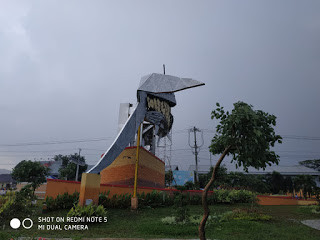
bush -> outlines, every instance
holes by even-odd
[[[188,216],[184,221],[179,221],[177,217],[175,216],[170,216],[162,218],[161,221],[163,224],[170,225],[183,225],[187,224],[194,225],[198,226],[199,225],[201,221],[203,216],[201,215],[190,215],[192,216]],[[210,225],[214,223],[220,223],[222,215],[218,215],[214,214],[214,215],[208,217],[208,219],[206,223],[206,226]]]
[[[61,209],[69,209],[71,208],[78,203],[79,199],[79,193],[77,192],[75,192],[72,194],[71,195],[66,192],[64,194],[60,195],[60,194],[54,199],[51,197],[47,197],[44,202],[47,211],[53,211]]]
[[[231,211],[229,211],[223,214],[221,221],[239,220],[256,221],[268,221],[272,220],[272,217],[268,215],[263,214],[256,209],[242,209],[238,208]]]
[[[105,207],[106,208],[129,208],[131,205],[131,194],[125,193],[127,194],[123,194],[117,195],[119,194],[114,194],[110,199],[109,195],[110,191],[102,193],[99,194],[99,205],[101,205]]]
[[[114,208],[118,208],[122,209],[129,208],[131,205],[131,194],[125,193],[127,194],[123,194],[117,195],[118,194],[113,195],[111,199],[110,200],[110,206],[108,207]]]
[[[33,192],[31,189],[31,185],[26,185],[18,192],[13,193],[13,192],[5,196],[4,195],[4,199],[2,199],[2,205],[0,208],[0,221],[1,221],[19,213],[30,213],[31,209],[31,201],[34,200],[34,195],[32,194]]]
[[[189,203],[192,205],[198,205],[202,204],[202,199],[200,195],[191,195],[189,198]]]
[[[109,200],[108,196],[110,192],[109,190],[108,192],[100,193],[99,196],[99,205],[101,205],[105,207],[106,208],[110,206],[110,198]]]
[[[310,206],[312,214],[313,213],[320,214],[320,205],[312,205],[314,206]]]
[[[71,195],[66,192],[62,195],[58,195],[56,199],[55,198],[56,204],[56,205],[58,208],[59,209],[69,209],[71,208],[78,203],[79,199],[79,193],[77,192],[75,192],[72,194]]]
[[[107,212],[103,206],[101,205],[98,206],[90,204],[91,205],[84,206],[80,206],[78,205],[71,208],[67,215],[69,217],[103,217],[103,218],[107,216]]]
[[[176,192],[174,201],[175,213],[175,218],[176,222],[185,222],[189,220],[190,214],[189,212],[190,210],[187,206],[189,199],[189,195],[181,194],[182,193],[177,193]]]
[[[209,215],[206,223],[206,226],[210,225],[214,223],[220,223],[221,221],[222,215],[218,215],[214,214],[213,215]],[[190,215],[189,221],[191,224],[196,225],[198,226],[203,218],[203,215],[192,215],[191,217]]]
[[[153,191],[150,193],[146,193],[148,194],[142,193],[143,194],[138,194],[139,204],[142,207],[158,207],[169,206],[173,205],[173,197],[170,196],[161,191],[162,192]]]
[[[170,195],[165,192],[159,191],[153,191],[146,194],[144,192],[140,194],[138,192],[137,196],[139,200],[139,207],[151,207],[153,208],[158,207],[171,206],[178,203],[182,204],[189,205],[201,205],[202,202],[201,195],[191,195],[188,193],[174,192],[174,194]],[[225,203],[251,203],[257,201],[256,194],[246,190],[226,190],[222,189],[220,190],[216,190],[212,195],[208,197],[208,204]],[[122,194],[118,195],[116,194],[111,197],[109,195],[110,191],[102,193],[99,194],[99,205],[102,205],[106,208],[130,208],[131,204],[131,194]],[[51,199],[46,199],[46,203],[47,201],[49,207]]]
[[[167,193],[162,192],[152,191],[152,192],[145,194],[144,192],[140,194],[138,192],[137,196],[139,200],[139,207],[158,207],[169,206],[173,205],[174,197],[166,194]],[[99,198],[99,205],[103,205],[106,208],[130,208],[131,204],[131,199],[132,195],[127,193],[128,194],[115,194],[111,197],[109,197],[110,190],[109,192],[100,193]]]
[[[221,189],[219,190],[215,190],[213,194],[212,195],[208,197],[208,202],[209,204],[222,203],[252,203],[257,201],[257,197],[256,194],[250,191],[246,190],[231,190]]]
[[[309,213],[320,214],[320,205],[310,205],[308,206],[301,206],[299,209],[299,211],[301,211],[305,213]]]

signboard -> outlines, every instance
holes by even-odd
[[[179,171],[175,170],[171,172],[173,172],[173,176],[175,180],[174,182],[173,180],[173,184],[175,184],[175,183],[179,186],[183,186],[185,183],[189,181],[194,182],[194,172],[192,171]]]

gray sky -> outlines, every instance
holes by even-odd
[[[186,170],[190,164],[194,164],[194,158],[188,145],[188,128],[195,126],[204,130],[204,144],[200,153],[200,164],[209,164],[208,146],[214,133],[215,122],[211,120],[210,115],[217,101],[230,110],[234,102],[241,100],[251,104],[256,108],[277,115],[277,133],[284,136],[308,136],[300,140],[285,138],[283,144],[275,148],[281,157],[280,165],[296,164],[300,160],[320,158],[320,131],[319,125],[320,79],[320,1],[254,1],[90,1],[4,1],[0,0],[0,168],[10,169],[22,159],[47,159],[57,154],[73,154],[80,146],[89,164],[95,164],[116,136],[119,104],[123,102],[136,102],[136,92],[141,76],[154,72],[162,73],[162,64],[166,63],[166,74],[188,77],[204,82],[205,86],[176,93],[177,106],[172,109],[175,120],[173,128],[172,164],[178,164],[181,170]],[[9,146],[20,143],[45,142],[102,138],[107,140],[45,145]]]

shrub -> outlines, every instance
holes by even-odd
[[[190,215],[189,210],[190,210],[187,206],[189,198],[189,195],[181,194],[182,193],[177,193],[176,192],[174,201],[175,213],[175,218],[177,222],[184,222],[188,221]]]
[[[231,211],[225,212],[222,217],[221,220],[222,221],[239,220],[258,221],[268,221],[272,219],[272,217],[268,215],[263,214],[256,209],[255,208],[251,209],[242,209],[238,208]]]
[[[1,221],[14,215],[18,213],[30,213],[31,209],[31,201],[34,200],[34,195],[32,194],[31,185],[25,185],[20,191],[15,193],[11,193],[5,196],[4,197],[3,203],[1,207],[0,208],[0,221]]]
[[[56,207],[57,205],[58,209],[69,209],[71,208],[78,203],[79,199],[79,193],[77,192],[75,192],[72,194],[71,195],[66,192],[64,194],[60,195],[59,194],[55,200],[56,202]]]
[[[320,214],[320,205],[314,205],[310,206],[311,210],[312,213]]]
[[[212,214],[214,215],[210,215],[209,214],[208,219],[206,223],[206,226],[210,225],[214,223],[220,223],[221,221],[221,219],[222,215]],[[200,223],[203,217],[202,215],[192,215],[191,217],[190,215],[189,221],[191,224],[196,225],[198,226]]]
[[[200,195],[191,195],[189,199],[189,203],[192,205],[199,205],[203,202],[201,202],[202,200]]]
[[[129,208],[131,205],[131,194],[128,193],[124,194],[114,194],[110,199],[109,195],[110,191],[102,193],[99,194],[99,205],[101,205],[105,207],[106,208]]]
[[[246,190],[231,190],[221,189],[219,190],[215,190],[213,194],[212,195],[208,197],[208,202],[209,204],[222,203],[252,203],[257,201],[257,197],[256,194],[250,191]]]
[[[109,200],[108,196],[110,192],[109,190],[108,192],[100,193],[99,196],[99,205],[101,205],[105,207],[106,208],[110,206],[110,198]]]
[[[81,206],[77,205],[71,208],[67,215],[69,217],[105,217],[107,216],[107,212],[103,206],[101,205],[98,206],[90,204],[90,205],[85,206]]]
[[[125,193],[127,194],[123,194],[117,195],[118,194],[113,195],[111,199],[110,200],[110,206],[108,207],[115,208],[129,208],[131,205],[131,194]]]
[[[140,206],[145,207],[160,207],[173,205],[173,198],[170,196],[161,191],[160,192],[154,191],[153,191],[150,193],[145,194],[144,192],[140,194],[138,194],[139,204]]]
[[[192,216],[188,216],[184,221],[178,221],[178,218],[175,216],[170,216],[162,218],[161,221],[163,224],[170,225],[183,225],[187,224],[194,225],[199,225],[201,220],[203,216],[201,215],[190,215]],[[214,223],[220,223],[220,220],[222,215],[215,215],[209,216],[207,221],[206,226],[210,225]]]
[[[302,206],[299,208],[299,212],[300,211],[307,213],[311,213],[320,214],[320,205],[310,205],[308,206]]]
[[[138,192],[137,196],[139,200],[139,207],[158,207],[169,206],[173,205],[174,197],[166,194],[167,193],[162,192],[152,191],[152,192],[145,194],[144,192],[140,194]],[[100,193],[99,198],[99,204],[103,205],[106,208],[130,208],[131,204],[131,199],[132,195],[127,193],[128,194],[114,194],[111,198],[109,195],[110,191],[102,193]]]
[[[165,217],[161,219],[161,222],[167,225],[170,225],[177,224],[176,217],[172,216],[167,216],[169,217]]]
[[[54,199],[50,196],[47,196],[43,204],[44,204],[45,208],[45,210],[50,211],[52,211],[57,210],[56,203]]]
[[[52,211],[62,209],[69,209],[71,208],[78,203],[79,199],[79,193],[77,192],[75,192],[72,194],[71,195],[66,192],[64,194],[60,195],[60,194],[54,199],[51,197],[47,197],[44,202],[47,211]]]

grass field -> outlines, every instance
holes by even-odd
[[[57,211],[44,214],[40,213],[40,207],[35,216],[31,216],[35,223],[31,229],[26,230],[21,227],[17,230],[10,229],[8,220],[4,229],[0,231],[0,239],[7,239],[10,237],[27,236],[38,237],[71,237],[75,239],[99,237],[132,238],[138,237],[143,238],[197,238],[198,234],[198,226],[192,225],[166,225],[161,222],[161,218],[173,215],[175,210],[172,206],[167,208],[145,209],[141,209],[137,212],[133,212],[123,209],[108,209],[108,222],[88,225],[90,230],[79,231],[51,230],[37,230],[37,217],[42,216],[65,217],[68,211]],[[286,239],[290,240],[301,239],[316,240],[320,239],[320,231],[311,228],[300,223],[301,220],[320,218],[319,214],[312,213],[307,207],[293,206],[258,206],[257,208],[262,212],[272,216],[273,220],[265,222],[257,222],[241,220],[235,220],[208,226],[206,229],[207,238],[212,239],[230,240],[255,239]],[[250,208],[251,206],[247,204],[235,205],[219,205],[211,206],[211,212],[215,212],[218,214],[237,208]],[[190,210],[191,214],[202,214],[201,206],[190,206]],[[28,216],[13,216],[22,219]]]

